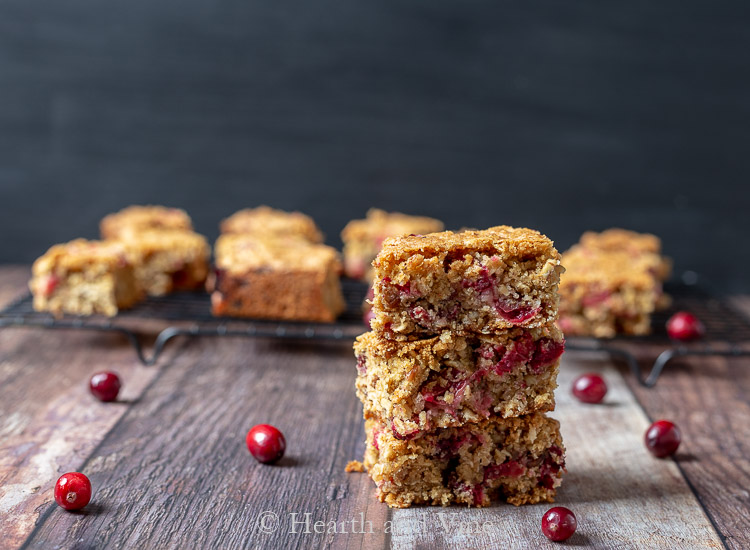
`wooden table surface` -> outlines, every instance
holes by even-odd
[[[480,510],[466,508],[390,510],[375,499],[373,483],[364,474],[345,474],[345,464],[363,455],[363,421],[353,387],[355,368],[349,343],[306,344],[237,338],[183,339],[171,342],[155,367],[141,367],[127,341],[118,335],[22,328],[0,329],[0,526],[3,536],[0,548],[384,548],[555,548],[540,533],[539,522],[548,504],[517,508],[503,504]],[[568,472],[557,500],[577,512],[580,528],[568,544],[599,548],[750,548],[750,359],[703,358],[672,363],[654,389],[644,389],[604,356],[567,352],[561,370],[557,410],[568,452]],[[251,426],[262,421],[277,425],[287,436],[287,456],[276,466],[256,464],[245,448],[244,437]],[[56,478],[66,471],[83,471],[95,487],[92,503],[79,513],[66,512],[55,505],[51,494]],[[673,419],[683,430],[683,443],[674,461],[651,458],[641,443],[650,417]],[[592,370],[602,372],[610,387],[606,405],[580,405],[567,392],[575,375]],[[88,376],[100,369],[117,370],[125,384],[119,402],[100,404],[87,391]],[[0,267],[0,306],[24,291],[28,268]],[[750,299],[737,297],[735,304],[750,314]],[[645,357],[656,350],[639,349]]]

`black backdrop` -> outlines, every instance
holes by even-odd
[[[200,231],[214,237],[219,219],[240,207],[262,203],[309,212],[337,245],[340,227],[372,205],[441,217],[450,227],[514,224],[539,228],[565,249],[582,231],[617,225],[660,234],[679,271],[694,270],[718,292],[750,291],[748,239],[750,235],[750,5],[745,1],[533,2],[380,1],[136,0],[121,2],[94,0],[5,0],[0,6],[0,262],[29,262],[54,242],[95,234],[100,216],[131,203],[164,203],[187,208]]]

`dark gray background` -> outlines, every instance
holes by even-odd
[[[340,227],[372,205],[443,218],[450,227],[513,224],[539,228],[565,249],[585,230],[615,225],[659,233],[679,272],[692,268],[719,293],[748,291],[750,213],[750,6],[746,1],[572,2],[342,1],[214,0],[4,0],[0,12],[0,262],[29,262],[53,243],[79,236],[95,237],[100,216],[131,203],[163,203],[187,208],[200,231],[214,237],[218,220],[238,208],[262,203],[309,212],[337,245]]]

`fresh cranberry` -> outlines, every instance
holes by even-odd
[[[593,373],[588,373],[580,376],[574,381],[572,391],[575,397],[579,399],[581,402],[594,404],[602,401],[607,392],[607,386],[604,380],[600,375]]]
[[[72,472],[62,475],[57,481],[54,491],[54,496],[55,500],[59,506],[67,510],[79,510],[88,504],[91,498],[92,488],[90,481],[84,474],[76,472]]]
[[[645,444],[649,451],[655,456],[659,458],[663,458],[674,454],[679,446],[681,441],[681,433],[678,427],[670,421],[664,420],[660,420],[653,423],[645,433]]]
[[[247,446],[252,455],[260,462],[265,463],[272,463],[282,458],[285,452],[286,444],[283,434],[276,428],[267,424],[260,424],[253,427],[248,433],[246,439]]]
[[[682,311],[674,314],[667,322],[666,326],[669,337],[676,340],[687,341],[697,339],[703,336],[705,332],[705,327],[699,319],[689,312]]]
[[[364,324],[369,328],[372,328],[372,322],[375,318],[375,314],[371,309],[364,314],[363,319]]]
[[[575,533],[577,526],[577,521],[575,516],[572,511],[564,507],[558,507],[552,508],[545,513],[542,519],[542,531],[547,538],[555,542],[565,541]]]
[[[93,375],[90,380],[90,391],[95,397],[101,401],[106,402],[114,401],[117,397],[121,388],[121,383],[118,375],[112,372],[101,372]]]

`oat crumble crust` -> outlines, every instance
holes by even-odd
[[[556,319],[558,303],[557,287],[563,268],[560,263],[560,256],[550,239],[536,231],[499,225],[483,231],[445,232],[419,236],[404,236],[387,239],[374,262],[376,277],[374,291],[372,328],[394,339],[402,339],[413,334],[432,334],[445,330],[460,332],[492,333],[517,326],[543,326]]]
[[[142,298],[142,291],[137,284],[132,265],[128,261],[127,250],[121,243],[112,241],[92,241],[78,239],[67,243],[55,245],[34,262],[29,287],[33,295],[33,306],[36,311],[48,311],[59,317],[64,313],[83,315],[102,314],[113,317],[121,309],[129,308]]]
[[[134,205],[123,209],[118,212],[107,215],[100,221],[100,232],[103,239],[111,239],[118,238],[124,231],[138,231],[148,229],[178,229],[189,231],[193,230],[191,219],[185,211],[180,209],[153,205],[142,206]]]
[[[491,335],[474,335],[464,336],[448,331],[434,337],[405,342],[390,340],[375,332],[368,332],[357,338],[354,347],[358,362],[357,394],[364,406],[365,418],[381,418],[397,437],[412,437],[426,431],[480,421],[491,416],[510,417],[555,409],[554,393],[560,357],[563,351],[563,334],[553,325],[530,329],[516,328]]]
[[[404,508],[414,504],[488,506],[493,498],[501,496],[514,506],[553,501],[565,467],[564,450],[557,421],[538,412],[522,417],[490,420],[455,428],[440,429],[411,440],[398,439],[376,419],[366,420],[365,429],[367,438],[364,465],[377,486],[377,497],[391,507]]]
[[[212,313],[217,316],[233,316],[306,321],[331,322],[346,308],[339,280],[341,266],[338,251],[325,245],[312,244],[297,237],[263,238],[248,234],[225,234],[218,238],[215,248],[216,273],[209,279],[208,288],[211,293]]]
[[[371,263],[379,251],[385,239],[389,237],[412,234],[426,234],[442,231],[444,227],[442,222],[434,218],[408,215],[396,212],[390,213],[373,207],[368,211],[365,219],[353,220],[348,223],[341,232],[341,237],[344,244],[343,253],[347,276],[354,278],[368,280],[372,280],[374,274]]]
[[[253,234],[260,237],[274,237],[295,236],[300,237],[312,243],[322,243],[324,239],[322,233],[312,218],[300,212],[288,212],[271,208],[267,206],[259,206],[259,207],[240,210],[221,222],[220,227],[223,234]]]
[[[125,230],[120,235],[119,239],[126,247],[130,261],[134,265],[136,277],[140,285],[150,296],[161,296],[177,290],[194,290],[203,287],[209,271],[210,247],[204,236],[196,233],[179,229],[146,229],[138,231]]]

